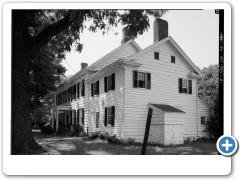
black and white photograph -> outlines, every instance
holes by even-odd
[[[224,135],[224,92],[224,65],[225,40],[224,19],[226,13],[225,9],[211,8],[172,8],[128,8],[79,8],[40,8],[11,8],[11,113],[9,153],[12,159],[19,156],[49,159],[67,157],[80,159],[93,158],[84,155],[95,155],[99,158],[106,157],[120,158],[114,155],[126,155],[125,159],[134,155],[147,155],[152,161],[155,156],[159,159],[170,157],[202,157],[223,156],[216,145],[219,138]],[[226,151],[236,146],[227,140],[222,146],[226,147]],[[133,156],[140,161],[142,156]],[[65,172],[59,172],[62,176]]]

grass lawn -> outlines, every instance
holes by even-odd
[[[85,141],[80,137],[67,137],[56,135],[51,135],[43,134],[40,132],[32,132],[37,142],[45,148],[49,152],[44,154],[57,155],[140,155],[142,146],[134,145],[123,145],[111,144],[105,141],[99,140],[89,141]],[[191,144],[178,145],[174,146],[148,146],[146,153],[148,155],[217,155],[216,142],[196,142]]]

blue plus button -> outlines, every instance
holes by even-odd
[[[220,153],[226,156],[229,156],[235,153],[236,149],[237,151],[238,144],[236,140],[233,136],[223,136],[225,135],[221,136],[218,140],[216,146],[217,144],[217,148],[219,152]]]

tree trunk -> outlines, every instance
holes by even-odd
[[[12,125],[11,134],[12,132],[11,153],[12,155],[19,154],[30,154],[38,152],[36,151],[42,152],[43,149],[35,140],[32,133],[30,121],[29,93],[29,66],[30,58],[29,56],[31,49],[28,45],[29,37],[26,30],[27,26],[24,25],[23,17],[24,17],[26,11],[20,10],[13,10],[12,15],[12,60]]]

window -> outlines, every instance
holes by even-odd
[[[99,112],[96,112],[96,128],[99,128]]]
[[[205,125],[206,121],[205,123],[206,117],[201,116],[201,125]]]
[[[107,92],[111,90],[115,90],[115,73],[114,73],[109,76],[104,77],[104,92]]]
[[[142,88],[151,89],[151,73],[143,72],[133,71],[133,87],[136,88]]]
[[[192,94],[192,80],[185,79],[181,78],[179,78],[178,82],[179,80],[179,93]]]
[[[154,59],[159,60],[159,52],[154,52]]]
[[[99,81],[96,82],[91,84],[91,96],[98,95],[99,95]]]
[[[115,106],[111,106],[109,107],[105,107],[105,117],[104,126],[108,126],[109,125],[114,126],[115,124]]]
[[[175,56],[171,56],[171,63],[175,63]]]
[[[141,72],[139,72],[139,87],[141,88],[145,88],[145,73]]]

